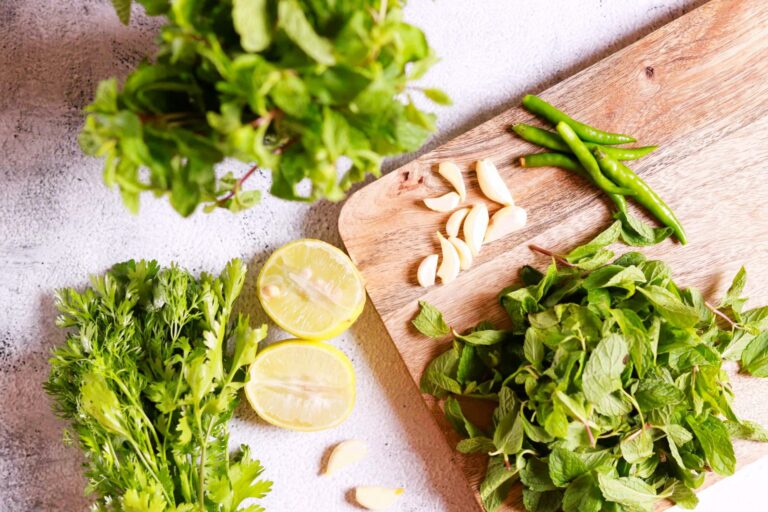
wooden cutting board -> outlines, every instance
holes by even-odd
[[[635,135],[640,144],[659,144],[661,149],[631,165],[671,206],[685,225],[690,243],[684,247],[669,241],[645,251],[648,256],[661,258],[670,263],[680,284],[699,287],[709,299],[719,298],[742,263],[748,268],[750,305],[768,304],[768,3],[763,0],[713,0],[626,48],[540,94],[576,118],[608,130]],[[460,331],[485,318],[503,323],[505,314],[496,303],[496,293],[516,280],[518,268],[527,263],[545,267],[547,260],[530,252],[529,243],[564,252],[600,232],[610,223],[609,205],[598,190],[560,169],[520,169],[517,157],[540,150],[510,134],[509,126],[521,122],[539,124],[529,113],[516,106],[360,190],[347,201],[340,215],[339,228],[347,250],[366,280],[369,296],[416,383],[428,362],[447,345],[420,337],[409,324],[422,298],[442,310],[450,324]],[[485,246],[473,266],[448,285],[423,289],[416,285],[415,270],[423,256],[440,251],[434,233],[443,229],[448,215],[427,211],[421,200],[451,190],[435,171],[437,163],[450,159],[466,170],[480,158],[492,158],[514,195],[516,203],[528,210],[529,223],[524,230]],[[734,376],[737,412],[768,426],[768,380]],[[475,493],[485,470],[483,457],[455,457]],[[739,441],[736,452],[742,466],[768,453],[766,446]],[[432,397],[424,396],[425,404],[431,409],[447,441],[453,446],[457,440]],[[465,174],[469,192],[467,204],[481,200],[473,171]],[[519,485],[512,493],[508,510],[523,510]]]

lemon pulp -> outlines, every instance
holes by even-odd
[[[246,397],[257,414],[267,422],[280,427],[302,431],[315,431],[334,427],[344,421],[352,411],[355,400],[355,375],[351,362],[340,350],[324,342],[292,340],[271,345],[259,354],[249,370],[249,379],[245,386]]]

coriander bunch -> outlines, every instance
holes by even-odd
[[[259,342],[266,334],[266,325],[253,330],[243,315],[231,322],[233,304],[242,288],[246,270],[240,260],[232,260],[218,278],[204,273],[198,280],[177,266],[161,269],[155,261],[130,261],[116,265],[107,273],[92,279],[92,287],[81,292],[71,289],[60,290],[56,301],[61,314],[57,325],[69,330],[65,345],[54,350],[46,390],[53,397],[55,412],[70,422],[75,441],[85,453],[88,490],[98,495],[95,510],[139,512],[179,511],[256,512],[264,509],[245,500],[264,497],[272,483],[257,479],[264,469],[245,445],[232,457],[228,449],[228,425],[244,380],[244,368],[254,360]]]
[[[450,101],[440,90],[409,88],[408,83],[422,76],[436,60],[421,30],[405,22],[399,0],[351,0],[340,2],[319,2],[311,0],[139,0],[149,14],[165,16],[167,22],[159,36],[157,53],[152,62],[144,62],[127,77],[121,89],[114,78],[100,83],[80,137],[81,148],[88,154],[103,157],[105,184],[118,187],[128,208],[137,212],[142,191],[169,197],[171,205],[182,215],[190,215],[203,202],[207,212],[221,206],[237,212],[259,203],[260,191],[243,187],[258,168],[272,171],[271,194],[290,200],[342,199],[351,185],[371,174],[378,176],[383,157],[418,149],[435,128],[434,116],[417,109],[410,95],[415,90],[442,104]],[[213,169],[225,158],[235,158],[254,166],[238,179],[230,172],[219,179]],[[112,0],[125,23],[128,19],[131,0]],[[297,189],[298,184],[307,182],[309,191]],[[340,180],[336,167],[346,167]]]

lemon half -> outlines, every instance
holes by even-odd
[[[331,428],[338,425],[346,419],[352,411],[355,400],[355,375],[351,362],[343,352],[325,342],[292,340],[271,345],[262,351],[250,367],[248,381],[245,386],[245,394],[252,407],[263,420],[280,427],[301,431],[315,431]]]
[[[264,310],[277,325],[298,338],[313,340],[324,340],[334,337],[349,328],[362,312],[366,298],[362,278],[349,257],[339,249],[323,241],[311,239],[301,239],[285,245],[272,254],[262,269],[257,280],[258,296]]]

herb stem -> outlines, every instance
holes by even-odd
[[[735,322],[729,317],[709,302],[707,301],[703,301],[706,306],[712,313],[726,321],[730,325],[733,330],[739,327],[739,324]]]
[[[220,199],[216,201],[216,206],[223,206],[226,202],[234,197],[241,187],[245,181],[249,179],[259,168],[258,164],[254,164],[235,184],[230,192]]]
[[[576,266],[566,260],[564,256],[558,254],[534,244],[530,244],[529,247],[533,252],[537,252],[551,257],[561,264],[568,267],[575,268]]]

